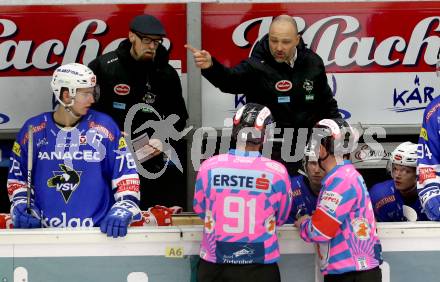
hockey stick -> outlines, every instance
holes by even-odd
[[[27,165],[28,165],[27,170],[27,197],[26,201],[27,209],[28,214],[31,214],[31,185],[32,177],[33,157],[33,126],[29,124],[28,133],[28,146]]]

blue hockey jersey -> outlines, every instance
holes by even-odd
[[[419,196],[422,206],[430,220],[440,220],[440,146],[439,148],[440,140],[439,112],[440,106],[440,96],[437,96],[426,108],[423,116],[423,120],[419,140],[417,170],[417,187]]]
[[[109,116],[90,109],[75,127],[68,129],[62,129],[54,121],[52,111],[28,119],[18,134],[14,144],[7,184],[8,194],[11,202],[22,201],[26,198],[28,147],[29,138],[28,129],[31,124],[33,128],[32,183],[33,191],[32,200],[36,207],[40,209],[42,214],[42,225],[48,227],[83,227],[98,226],[109,210],[116,201],[129,200],[138,205],[140,199],[139,182],[139,177],[136,171],[135,162],[120,131],[115,123]]]
[[[418,198],[413,201],[409,203],[405,203],[400,193],[395,187],[393,178],[389,180],[375,184],[369,191],[370,197],[372,202],[373,208],[375,215],[377,221],[382,222],[393,222],[406,221],[403,211],[403,206],[404,204],[410,207],[416,211],[417,215],[417,220],[422,221],[427,220],[426,214],[422,211],[422,207],[420,202]]]
[[[316,208],[317,202],[317,197],[312,191],[308,183],[306,176],[302,175],[298,175],[300,176],[291,177],[291,187],[293,196],[292,199],[292,205],[290,214],[288,219],[286,223],[293,223],[296,219],[298,215],[312,215]]]

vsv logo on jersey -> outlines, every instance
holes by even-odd
[[[54,177],[48,179],[47,183],[48,187],[54,187],[57,191],[61,192],[62,195],[66,204],[69,200],[72,194],[76,189],[79,185],[81,172],[76,171],[69,167],[63,164],[59,164],[62,171],[53,171]]]
[[[222,168],[212,169],[211,181],[213,188],[218,189],[236,189],[267,193],[271,192],[271,183],[273,183],[273,174],[269,173],[263,173],[259,171],[239,169]]]

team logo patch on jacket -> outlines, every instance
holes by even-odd
[[[156,100],[156,95],[150,92],[147,92],[142,99],[145,103],[149,104],[153,104]]]
[[[306,91],[305,100],[308,101],[313,101],[314,99],[313,87],[313,81],[306,79],[305,80],[303,84],[303,87]]]
[[[363,218],[354,218],[351,223],[355,236],[360,240],[368,240],[370,237],[370,227],[368,222],[367,219]]]
[[[272,234],[274,234],[276,229],[276,217],[275,219],[274,215],[270,215],[265,221],[265,226],[267,233]]]
[[[303,84],[303,88],[308,92],[311,92],[313,89],[313,81],[311,80],[305,79]]]
[[[127,95],[130,93],[130,86],[126,84],[116,84],[118,85],[114,86],[114,90],[115,94],[120,95],[122,96]]]
[[[54,177],[48,179],[47,183],[48,187],[52,187],[61,193],[66,204],[69,200],[72,193],[76,190],[79,185],[80,181],[80,176],[82,172],[78,172],[71,168],[63,164],[60,164],[61,171],[53,171]]]
[[[210,211],[206,211],[205,219],[204,224],[204,228],[205,232],[209,234],[213,232],[215,227],[215,222],[212,216],[212,212]]]
[[[276,90],[281,91],[279,92],[284,92],[289,91],[292,87],[292,83],[290,81],[286,80],[280,80],[282,81],[278,81],[275,85]]]

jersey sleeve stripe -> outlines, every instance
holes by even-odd
[[[314,227],[318,230],[324,235],[329,238],[333,238],[336,234],[339,229],[339,227],[341,224],[338,220],[327,213],[320,208],[318,208],[312,217],[312,223]]]

